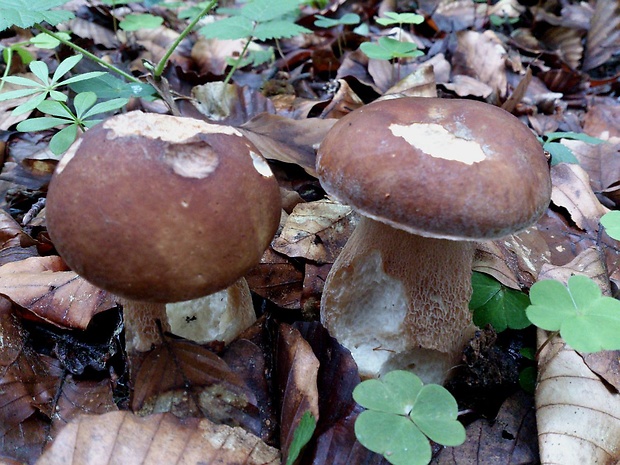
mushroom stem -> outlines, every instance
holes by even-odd
[[[116,296],[116,300],[118,304],[122,305],[124,322],[126,349],[128,353],[141,352],[145,352],[162,343],[162,331],[171,331],[166,313],[166,304],[149,302],[138,301]]]
[[[362,377],[374,377],[394,369],[407,369],[415,372],[426,382],[443,383],[450,371],[459,361],[465,343],[472,336],[475,329],[468,306],[471,293],[471,268],[475,247],[473,242],[428,238],[412,234],[362,216],[361,221],[334,264],[327,279],[321,305],[321,320],[333,337],[350,350],[357,363]]]

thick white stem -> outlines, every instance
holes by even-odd
[[[363,377],[374,377],[394,369],[408,369],[419,375],[426,382],[442,383],[449,375],[452,368],[459,363],[462,349],[474,330],[468,305],[471,294],[471,267],[474,249],[474,243],[420,237],[367,218],[363,218],[335,263],[327,279],[321,305],[321,320],[332,336],[351,351]]]
[[[117,297],[117,302],[122,305],[123,309],[126,349],[128,353],[139,352],[145,352],[162,343],[161,331],[168,331],[170,330],[166,313],[166,306],[162,303],[156,303],[136,301],[120,297]]]

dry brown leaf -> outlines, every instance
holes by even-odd
[[[595,2],[595,10],[590,25],[586,40],[586,48],[582,70],[587,71],[593,69],[605,63],[615,54],[617,54],[620,46],[620,3],[616,0],[611,0],[607,1],[602,0]]]
[[[35,241],[23,231],[20,225],[4,210],[0,210],[0,250],[11,247],[19,247],[21,248],[35,245]],[[1,265],[5,261],[0,261]]]
[[[302,269],[294,264],[292,260],[277,253],[270,248],[265,251],[259,265],[251,270],[245,277],[252,291],[264,298],[283,308],[292,309],[299,309],[303,285],[304,274]]]
[[[272,246],[275,251],[291,257],[302,257],[320,264],[333,263],[356,225],[356,216],[351,207],[328,200],[321,200],[297,204],[287,219],[283,229],[279,236],[273,241]]]
[[[450,83],[442,83],[443,87],[453,92],[457,95],[462,97],[471,96],[479,97],[485,99],[493,93],[493,88],[475,78],[465,75],[454,75],[452,78]]]
[[[489,30],[482,33],[471,31],[464,31],[457,33],[457,45],[452,63],[453,67],[453,75],[467,75],[478,80],[492,88],[495,93],[502,99],[506,96],[507,88],[506,62],[507,52],[497,36]]]
[[[431,461],[431,465],[452,465],[471,464],[506,465],[529,464],[536,463],[538,459],[538,451],[536,445],[536,418],[533,399],[523,391],[519,391],[504,402],[495,420],[491,422],[485,419],[479,419],[467,426],[467,438],[464,444],[455,448],[445,448],[441,450],[437,458]]]
[[[227,84],[217,81],[193,87],[191,93],[193,98],[192,103],[202,116],[212,121],[233,126],[238,126],[248,121],[252,118],[262,113],[274,113],[275,109],[271,101],[258,92],[247,87],[242,87],[235,84]]]
[[[601,379],[589,369],[580,355],[565,344],[560,338],[556,337],[543,349],[539,361],[539,375],[536,395],[537,421],[541,464],[579,465],[599,463],[614,464],[620,460],[620,394],[616,391],[611,391]],[[539,343],[547,339],[547,333],[539,329]]]
[[[256,398],[240,377],[219,357],[204,347],[189,341],[170,340],[163,345],[150,352],[142,364],[136,376],[132,406],[132,410],[143,415],[155,413],[170,412],[181,418],[203,415],[213,421],[242,427],[256,434],[260,434],[261,428]]]
[[[299,120],[292,120],[283,116],[263,113],[253,118],[239,128],[242,132],[260,151],[265,158],[298,165],[311,175],[316,176],[315,165],[315,152],[325,135],[337,120],[331,119],[325,119],[311,118]]]
[[[317,422],[319,418],[319,398],[317,382],[319,363],[310,345],[303,338],[298,330],[286,324],[280,324],[278,335],[277,384],[282,395],[280,429],[281,427],[280,441],[284,463],[286,462],[295,430],[305,412],[310,412]]]
[[[561,143],[570,149],[578,160],[581,167],[587,172],[590,184],[594,192],[600,193],[620,182],[620,157],[618,156],[620,149],[620,140],[618,144],[607,143],[597,144],[595,145],[576,140],[570,140],[562,139]]]
[[[109,49],[114,49],[121,45],[119,40],[112,30],[93,21],[78,17],[63,23],[58,26],[58,30],[67,31],[81,38],[91,39],[97,44]]]
[[[569,213],[573,222],[581,229],[589,232],[597,231],[600,217],[608,211],[598,200],[592,191],[589,178],[584,169],[580,165],[561,163],[551,168],[552,186],[553,184],[551,199],[555,205],[565,208]]]
[[[157,414],[145,417],[139,417],[129,412],[112,412],[98,416],[81,416],[72,421],[63,429],[50,446],[35,464],[40,465],[160,465],[164,464],[195,465],[209,463],[257,465],[276,465],[280,463],[278,450],[264,444],[260,439],[240,428],[234,428],[224,425],[217,425],[205,419],[201,420],[195,419],[180,420],[170,414]]]
[[[111,308],[115,306],[111,295],[89,283],[75,273],[69,270],[59,256],[33,257],[17,262],[8,263],[0,267],[0,294],[44,320],[57,326],[75,329],[86,329],[93,315]]]
[[[550,27],[542,34],[541,41],[545,44],[548,49],[556,51],[561,59],[573,70],[577,69],[581,61],[583,54],[582,33],[574,28],[562,27]]]
[[[191,55],[201,75],[205,75],[211,73],[217,76],[223,75],[229,65],[227,60],[231,57],[240,54],[243,49],[245,41],[240,39],[236,40],[228,40],[208,39],[200,35],[198,39],[194,44],[191,51]]]
[[[608,141],[611,138],[620,138],[620,108],[614,100],[610,99],[602,102],[595,101],[588,110],[585,115],[584,124],[584,132],[591,136],[601,138]]]

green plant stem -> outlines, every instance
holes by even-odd
[[[246,42],[238,58],[232,66],[230,70],[226,76],[223,82],[223,90],[231,79],[234,73],[238,68],[246,53],[248,48],[254,37],[250,36]]]
[[[537,360],[539,359],[540,354],[545,347],[549,344],[552,339],[560,334],[560,330],[556,331],[550,332],[547,338],[541,345],[536,352],[534,357],[536,361]]]
[[[156,81],[160,79],[168,60],[174,51],[185,37],[191,32],[201,18],[205,15],[217,4],[217,0],[211,0],[205,7],[187,26],[181,33],[177,39],[173,42],[153,70],[153,76]]]
[[[109,70],[122,76],[126,79],[132,82],[141,84],[142,82],[137,78],[106,62],[85,49],[69,41],[46,29],[39,24],[35,24],[34,27],[40,31],[50,36],[67,46],[87,57],[101,66]]]

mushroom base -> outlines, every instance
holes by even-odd
[[[416,373],[425,383],[442,383],[448,378],[452,368],[459,364],[463,347],[475,331],[468,305],[471,295],[471,268],[475,243],[420,237],[365,217],[361,221],[333,266],[327,279],[321,303],[321,321],[333,337],[350,350],[359,368],[361,377],[375,377],[395,369],[404,369]]]

